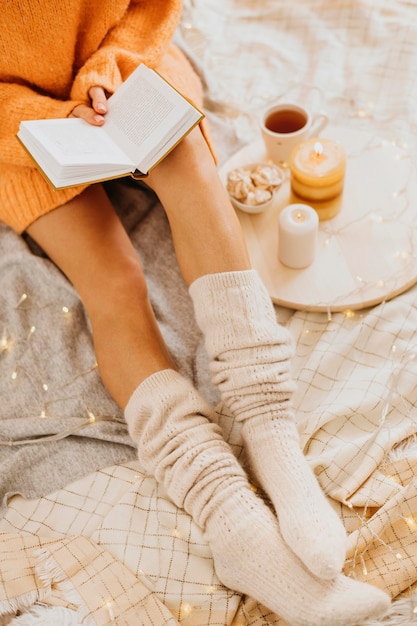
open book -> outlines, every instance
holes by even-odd
[[[103,127],[92,126],[80,118],[51,119],[22,121],[17,136],[54,187],[58,189],[86,183],[96,182],[129,175],[139,178],[146,176],[203,117],[202,113],[155,71],[141,64],[108,100],[108,110]]]

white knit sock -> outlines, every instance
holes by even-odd
[[[165,370],[150,377],[137,388],[128,403],[125,413],[130,432],[138,447],[138,455],[143,467],[164,484],[168,494],[177,505],[184,508],[205,531],[212,553],[216,571],[222,583],[234,590],[251,596],[295,626],[352,626],[367,617],[380,615],[388,609],[389,597],[376,588],[349,579],[341,575],[332,581],[323,581],[316,578],[308,571],[288,547],[281,537],[277,520],[265,504],[252,491],[245,474],[215,425],[208,421],[213,412],[206,402],[182,376],[171,370]]]
[[[242,422],[242,435],[249,460],[255,476],[274,504],[283,537],[308,568],[319,577],[330,579],[342,570],[346,552],[346,533],[340,520],[326,499],[301,450],[290,400],[295,387],[290,377],[291,340],[288,331],[277,323],[274,309],[270,297],[255,271],[247,271],[207,275],[195,281],[190,288],[197,321],[205,337],[205,343],[210,359],[213,382],[218,385],[223,400],[237,421]]]
[[[210,420],[214,411],[188,380],[176,371],[168,369],[156,373],[145,380],[133,393],[125,409],[125,416],[132,439],[137,443],[139,460],[144,468],[165,486],[167,492],[174,503],[188,512],[199,526],[203,528],[207,518],[218,505],[229,498],[239,488],[250,489],[247,476],[223,437],[221,428]]]
[[[281,617],[292,626],[357,626],[369,617],[377,618],[387,612],[391,602],[388,595],[375,587],[353,580],[340,574],[332,580],[325,580],[315,577],[294,554],[280,534],[277,519],[253,494],[244,495],[237,492],[207,520],[206,535],[212,552],[217,574],[222,582],[229,587],[256,599]]]

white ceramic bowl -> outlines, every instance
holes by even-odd
[[[233,206],[241,211],[252,214],[260,213],[270,208],[274,200],[274,195],[284,181],[285,177],[285,171],[277,165],[269,163],[259,162],[257,163],[250,163],[234,168],[227,173],[226,178],[226,187],[228,190],[229,197]],[[241,200],[237,200],[231,192],[229,188],[229,175],[234,172],[237,172],[238,178],[241,171],[255,172],[255,169],[265,167],[267,171],[271,169],[276,170],[280,183],[269,185],[265,183],[259,185],[261,188],[265,186],[270,187],[271,197],[264,202],[256,204],[248,203]],[[256,189],[257,184],[253,183]]]
[[[229,194],[230,199],[233,206],[241,211],[248,213],[253,214],[261,213],[267,209],[272,205],[274,198],[275,192],[272,192],[271,198],[267,201],[263,203],[259,204],[248,204],[241,202],[237,200]]]

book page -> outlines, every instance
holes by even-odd
[[[168,115],[174,108],[174,104],[169,100],[157,89],[146,80],[142,80],[140,84],[134,82],[129,90],[129,95],[128,99],[122,97],[111,103],[109,107],[110,111],[107,120],[114,122],[117,118],[117,129],[127,137],[129,141],[138,146],[144,143],[155,129],[166,120]]]
[[[147,154],[154,151],[156,146],[170,142],[172,138],[176,138],[178,129],[182,125],[183,117],[190,112],[194,113],[196,120],[201,117],[201,113],[154,71],[141,64],[128,79],[115,93],[108,101],[109,109],[104,127],[107,133],[123,148],[130,159],[138,165]]]
[[[63,120],[49,120],[45,123],[38,123],[32,127],[32,133],[53,154],[58,162],[63,165],[81,165],[85,164],[98,165],[107,163],[118,164],[125,166],[130,163],[125,154],[99,126],[93,126],[79,118],[71,118]]]
[[[126,155],[103,130],[103,128],[92,126],[80,118],[65,118],[62,119],[33,120],[22,122],[19,135],[31,150],[35,158],[43,162],[45,158],[49,162],[48,152],[59,165],[86,165],[117,164],[128,169],[133,164]]]

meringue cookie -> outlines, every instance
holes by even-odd
[[[226,186],[231,198],[249,206],[261,205],[270,201],[275,190],[280,186],[284,179],[284,172],[277,165],[266,163],[258,163],[243,167],[239,167],[232,170],[228,173]]]
[[[284,176],[282,170],[276,166],[267,164],[260,164],[253,170],[251,174],[251,178],[255,186],[273,187],[277,187],[283,182]]]

